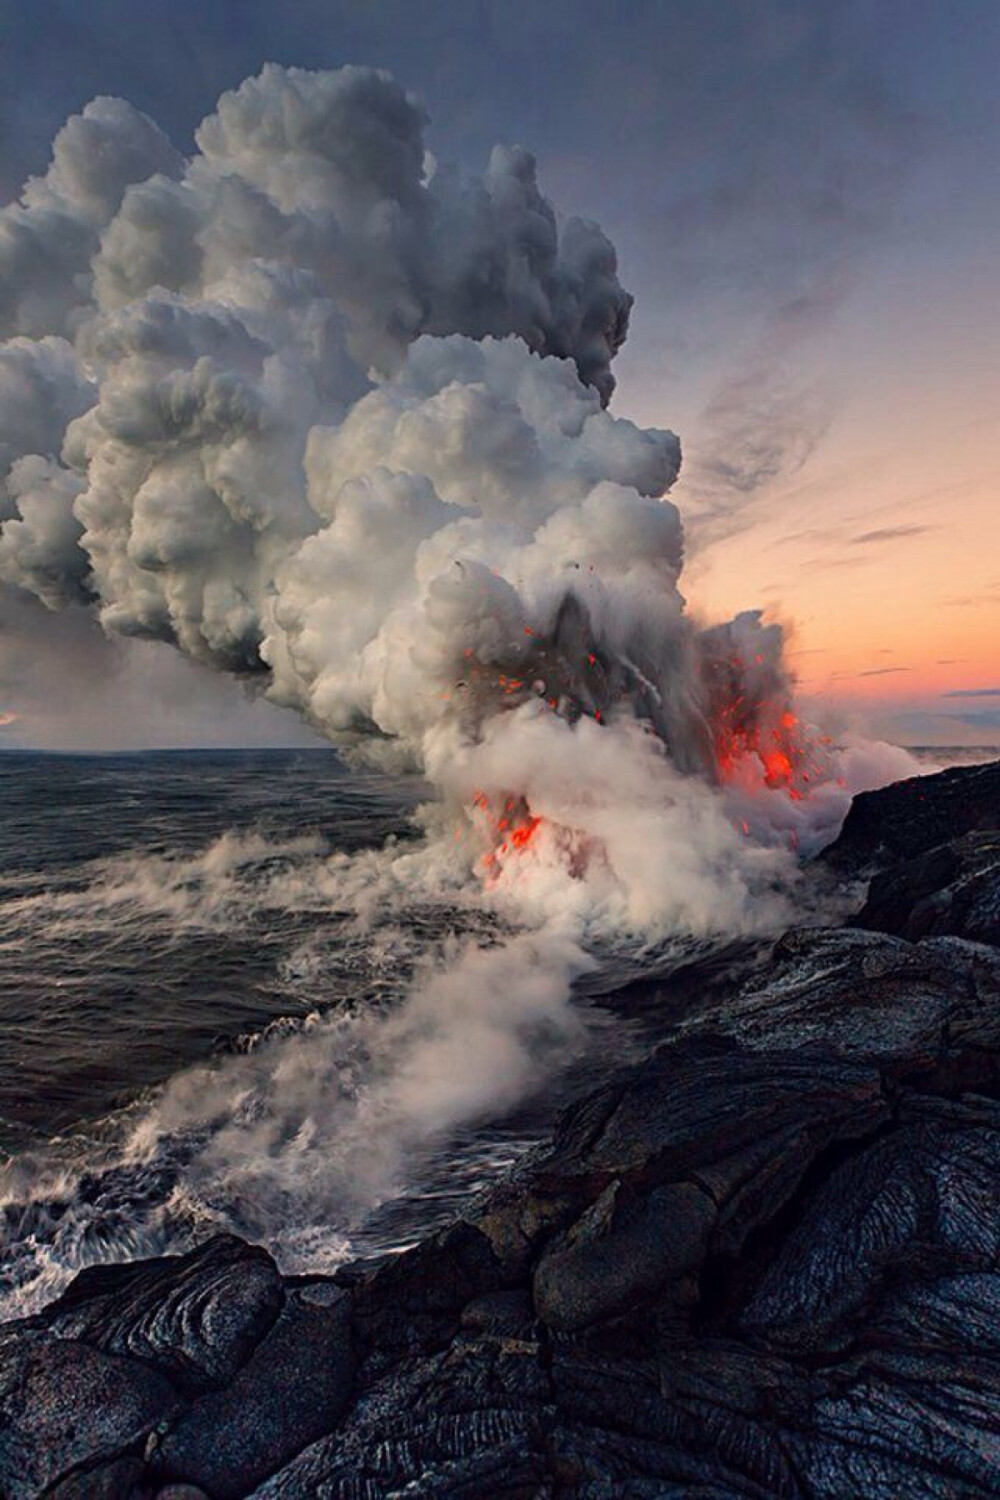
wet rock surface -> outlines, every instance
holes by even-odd
[[[123,1499],[388,1500],[388,1496],[704,1500],[983,1497],[1000,1494],[1000,965],[995,928],[1000,766],[924,779],[920,793],[932,807],[920,836],[906,830],[915,783],[869,796],[834,863],[881,865],[856,927],[787,933],[731,987],[714,987],[686,1010],[657,1052],[570,1106],[547,1145],[532,1152],[452,1225],[378,1269],[348,1268],[333,1278],[281,1278],[265,1253],[225,1235],[183,1257],[87,1271],[41,1316],[0,1329],[0,1495]]]

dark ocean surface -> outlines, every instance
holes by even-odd
[[[96,756],[0,753],[0,1318],[31,1311],[87,1263],[180,1249],[215,1228],[230,1228],[270,1245],[287,1269],[329,1268],[346,1258],[396,1252],[438,1223],[547,1130],[558,1107],[617,1062],[642,1054],[657,1038],[657,1008],[619,1001],[645,972],[641,964],[608,957],[577,989],[579,1036],[546,1057],[545,1081],[507,1110],[495,1106],[471,1123],[401,1143],[377,1098],[380,1078],[402,1076],[419,1027],[400,1042],[391,1021],[421,966],[465,941],[488,946],[504,937],[476,903],[409,901],[404,887],[387,914],[366,915],[366,882],[379,880],[378,849],[417,849],[421,835],[413,816],[427,789],[415,778],[396,779],[347,771],[329,750],[171,752]],[[656,956],[645,975],[668,987],[675,969],[720,963],[726,946],[681,944]],[[924,758],[937,764],[976,756],[933,751]],[[407,1170],[389,1189],[396,1152]]]
[[[314,1100],[283,1115],[279,1095],[299,1089],[313,1037],[318,1075],[306,1087],[337,1100],[361,1097],[379,1063],[350,1032],[353,1017],[393,1013],[422,959],[465,936],[490,943],[489,923],[476,911],[402,903],[392,922],[358,923],[365,878],[343,910],[322,881],[331,860],[421,839],[412,815],[427,791],[417,778],[390,778],[348,771],[328,750],[167,752],[94,756],[0,753],[0,1318],[34,1308],[86,1263],[178,1249],[213,1228],[230,1227],[279,1249],[287,1242],[286,1265],[328,1267],[345,1257],[397,1251],[439,1221],[543,1133],[560,1104],[607,1063],[607,1052],[588,1043],[613,1025],[615,1056],[625,1059],[643,1048],[642,1029],[601,1014],[600,995],[629,977],[608,968],[589,980],[584,1044],[522,1108],[447,1133],[415,1150],[403,1191],[346,1207],[359,1166],[357,1140],[342,1167],[297,1142],[315,1110]],[[214,1137],[225,1132],[227,1110],[239,1122],[239,1153],[259,1152],[271,1171],[259,1193],[245,1163],[219,1159]],[[231,1082],[212,1118],[213,1069],[243,1055],[252,1069],[245,1101]],[[204,1119],[185,1097],[178,1120],[164,1088],[203,1063]],[[252,1131],[258,1114],[269,1126],[263,1144]]]
[[[415,836],[409,817],[423,790],[419,782],[351,774],[328,750],[198,751],[95,756],[0,754],[0,1081],[0,1151],[102,1115],[183,1065],[283,1017],[299,1017],[350,998],[356,977],[338,965],[301,967],[309,940],[335,927],[336,913],[235,907],[256,881],[317,852],[357,850]],[[231,847],[238,882],[232,892],[233,921],[224,909],[189,922],[183,896],[198,894],[197,856],[222,841]],[[175,880],[179,886],[175,904],[165,899]]]

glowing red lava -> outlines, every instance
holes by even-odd
[[[543,821],[541,817],[533,814],[526,800],[522,797],[499,798],[492,801],[483,791],[475,791],[470,802],[474,813],[482,815],[476,820],[495,844],[481,858],[480,865],[488,874],[495,874],[499,862],[513,852],[520,853],[530,845]]]
[[[751,786],[761,781],[770,790],[782,790],[791,800],[800,800],[806,796],[819,770],[810,736],[792,710],[764,702],[749,702],[745,694],[738,694],[716,710],[713,735],[717,772],[720,780],[727,783],[738,782]]]
[[[533,838],[542,821],[539,816],[529,816],[527,821],[511,831],[510,842],[513,847],[519,850],[526,848]]]

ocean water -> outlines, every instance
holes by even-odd
[[[279,1017],[297,1018],[350,999],[358,981],[348,952],[332,963],[310,962],[316,941],[336,934],[337,913],[268,901],[264,884],[281,872],[334,849],[349,852],[415,836],[410,816],[421,795],[421,783],[349,774],[330,751],[180,752],[98,756],[7,754],[0,756],[0,1024],[4,1053],[0,1077],[0,1151],[10,1152],[38,1138],[97,1119],[190,1062],[260,1031]],[[230,880],[211,906],[201,898],[227,874]]]
[[[89,1263],[180,1251],[214,1230],[229,1229],[268,1246],[286,1271],[331,1270],[345,1260],[394,1254],[443,1221],[549,1130],[557,1109],[616,1065],[644,1054],[670,1023],[676,983],[699,983],[728,962],[729,940],[671,939],[653,950],[592,953],[584,969],[573,955],[508,929],[469,886],[429,877],[419,810],[428,793],[421,781],[348,772],[330,750],[79,755],[0,754],[0,1320],[35,1310]],[[919,756],[926,770],[992,755],[934,750]]]
[[[397,898],[390,911],[366,911],[366,882],[378,883],[379,860],[418,847],[422,835],[413,817],[427,791],[419,780],[358,774],[320,750],[81,756],[6,752],[0,764],[0,1318],[32,1311],[89,1262],[179,1250],[214,1229],[231,1229],[268,1244],[287,1269],[331,1268],[345,1258],[397,1252],[444,1218],[544,1132],[559,1105],[607,1064],[602,1034],[614,1027],[614,1056],[622,1060],[643,1050],[644,1029],[603,1012],[600,997],[631,977],[609,965],[582,985],[577,1006],[585,1021],[570,1039],[564,1021],[532,1020],[531,1046],[544,1054],[544,1086],[515,1090],[518,1108],[505,1108],[502,1086],[484,1110],[452,1109],[456,1126],[405,1141],[376,1094],[381,1077],[398,1075],[420,1039],[419,1023],[400,1039],[391,1021],[422,967],[469,944],[486,950],[502,936],[474,902]],[[476,995],[460,1000],[474,1016]]]

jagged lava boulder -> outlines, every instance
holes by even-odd
[[[1000,760],[986,764],[945,770],[934,775],[914,777],[878,791],[858,794],[853,800],[838,838],[824,851],[822,859],[837,870],[859,872],[900,864],[970,833],[1000,829]]]
[[[999,762],[906,781],[877,793],[856,797],[838,839],[824,853],[821,860],[834,871],[871,874],[867,899],[856,919],[858,925],[914,939],[949,934],[996,945],[1000,942],[1000,766]]]

